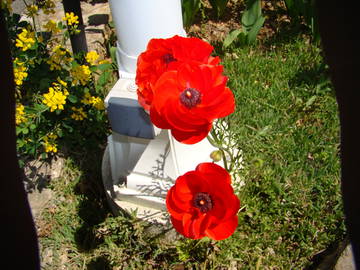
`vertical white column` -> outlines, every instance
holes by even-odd
[[[183,26],[181,4],[181,0],[109,0],[112,15],[115,25],[117,37],[117,58],[121,77],[131,77],[135,75],[136,71],[136,64],[138,55],[145,50],[150,39],[155,38],[168,38],[177,35],[186,36]]]

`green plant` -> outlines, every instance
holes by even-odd
[[[236,39],[242,44],[253,44],[256,40],[256,38],[260,30],[264,23],[265,19],[262,15],[261,8],[261,0],[247,0],[247,8],[244,12],[241,19],[242,28],[231,31],[225,39],[223,45],[226,48],[232,44]]]
[[[56,194],[54,207],[46,210],[39,230],[43,257],[53,254],[53,258],[45,269],[59,269],[64,265],[70,270],[85,269],[274,269],[311,269],[313,257],[330,246],[334,241],[341,240],[345,232],[339,180],[339,126],[336,100],[319,49],[300,36],[269,50],[250,47],[236,48],[232,55],[222,58],[229,80],[229,86],[235,93],[237,110],[229,119],[229,135],[234,141],[234,145],[230,144],[225,146],[242,149],[242,162],[236,158],[234,167],[241,189],[234,188],[239,192],[242,207],[239,212],[239,225],[235,233],[224,241],[212,241],[208,239],[193,241],[169,233],[170,241],[165,241],[160,236],[150,237],[147,225],[131,217],[113,217],[106,209],[106,197],[103,198],[104,204],[99,203],[98,193],[102,192],[99,153],[81,153],[70,162],[66,162],[65,175],[51,184]],[[225,136],[221,139],[226,140],[227,134],[218,134]],[[223,125],[228,121],[214,124]]]
[[[222,16],[226,8],[226,6],[229,0],[209,0],[209,1],[211,5],[216,11],[216,13],[219,19]]]
[[[60,23],[50,20],[39,27],[39,23],[35,23],[40,7],[35,2],[26,5],[26,13],[32,19],[32,23],[20,20],[20,15],[12,13],[5,5],[2,10],[6,16],[7,25],[10,37],[10,43],[13,57],[16,101],[16,121],[17,149],[20,156],[27,156],[36,157],[40,155],[45,158],[57,152],[59,147],[65,145],[70,148],[74,146],[89,147],[100,137],[104,137],[108,131],[103,99],[104,95],[103,90],[108,83],[112,74],[112,64],[106,60],[100,60],[100,56],[94,51],[74,55],[66,46],[70,33],[77,34],[78,17],[71,13],[67,13]],[[42,8],[46,12],[51,12],[52,0],[47,0]]]
[[[292,19],[295,25],[299,25],[304,22],[306,26],[310,28],[313,38],[316,42],[320,40],[320,35],[318,27],[316,12],[315,7],[315,1],[313,0],[285,0],[285,4],[289,15]]]
[[[184,27],[187,28],[191,26],[194,21],[195,17],[201,6],[201,0],[182,0],[182,5],[183,21]]]

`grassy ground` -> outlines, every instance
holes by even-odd
[[[236,96],[237,110],[231,117],[231,128],[238,146],[244,153],[244,168],[236,172],[246,184],[237,190],[242,206],[239,216],[239,225],[234,235],[223,241],[192,241],[184,239],[169,243],[146,233],[147,225],[135,219],[121,216],[115,217],[108,210],[102,189],[101,178],[101,156],[104,149],[98,149],[81,156],[68,155],[64,176],[50,184],[57,194],[53,207],[46,210],[38,224],[45,269],[225,269],[303,269],[310,266],[313,256],[330,246],[333,242],[344,238],[344,229],[339,180],[339,125],[336,102],[319,49],[308,44],[307,40],[297,39],[276,44],[264,49],[254,48],[234,49],[223,56],[230,87]]]

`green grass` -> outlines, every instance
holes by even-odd
[[[233,137],[244,156],[243,169],[236,172],[246,184],[237,190],[242,206],[239,216],[239,225],[234,235],[223,241],[195,241],[183,239],[172,243],[167,243],[147,233],[147,224],[132,218],[112,216],[107,207],[101,187],[100,164],[101,150],[88,154],[86,159],[74,156],[68,158],[64,177],[51,183],[57,195],[54,207],[46,211],[43,217],[40,241],[43,249],[51,250],[54,258],[45,269],[104,269],[229,269],[288,269],[303,269],[310,266],[313,256],[330,246],[333,242],[342,239],[345,235],[339,180],[339,124],[336,101],[319,48],[309,45],[305,40],[295,39],[270,49],[246,48],[234,50],[224,56],[223,60],[229,80],[229,86],[236,96],[237,108],[235,113],[230,117]]]

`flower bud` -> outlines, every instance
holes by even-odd
[[[223,155],[221,151],[219,150],[215,150],[211,152],[210,157],[214,162],[216,162],[220,161],[223,157]]]

